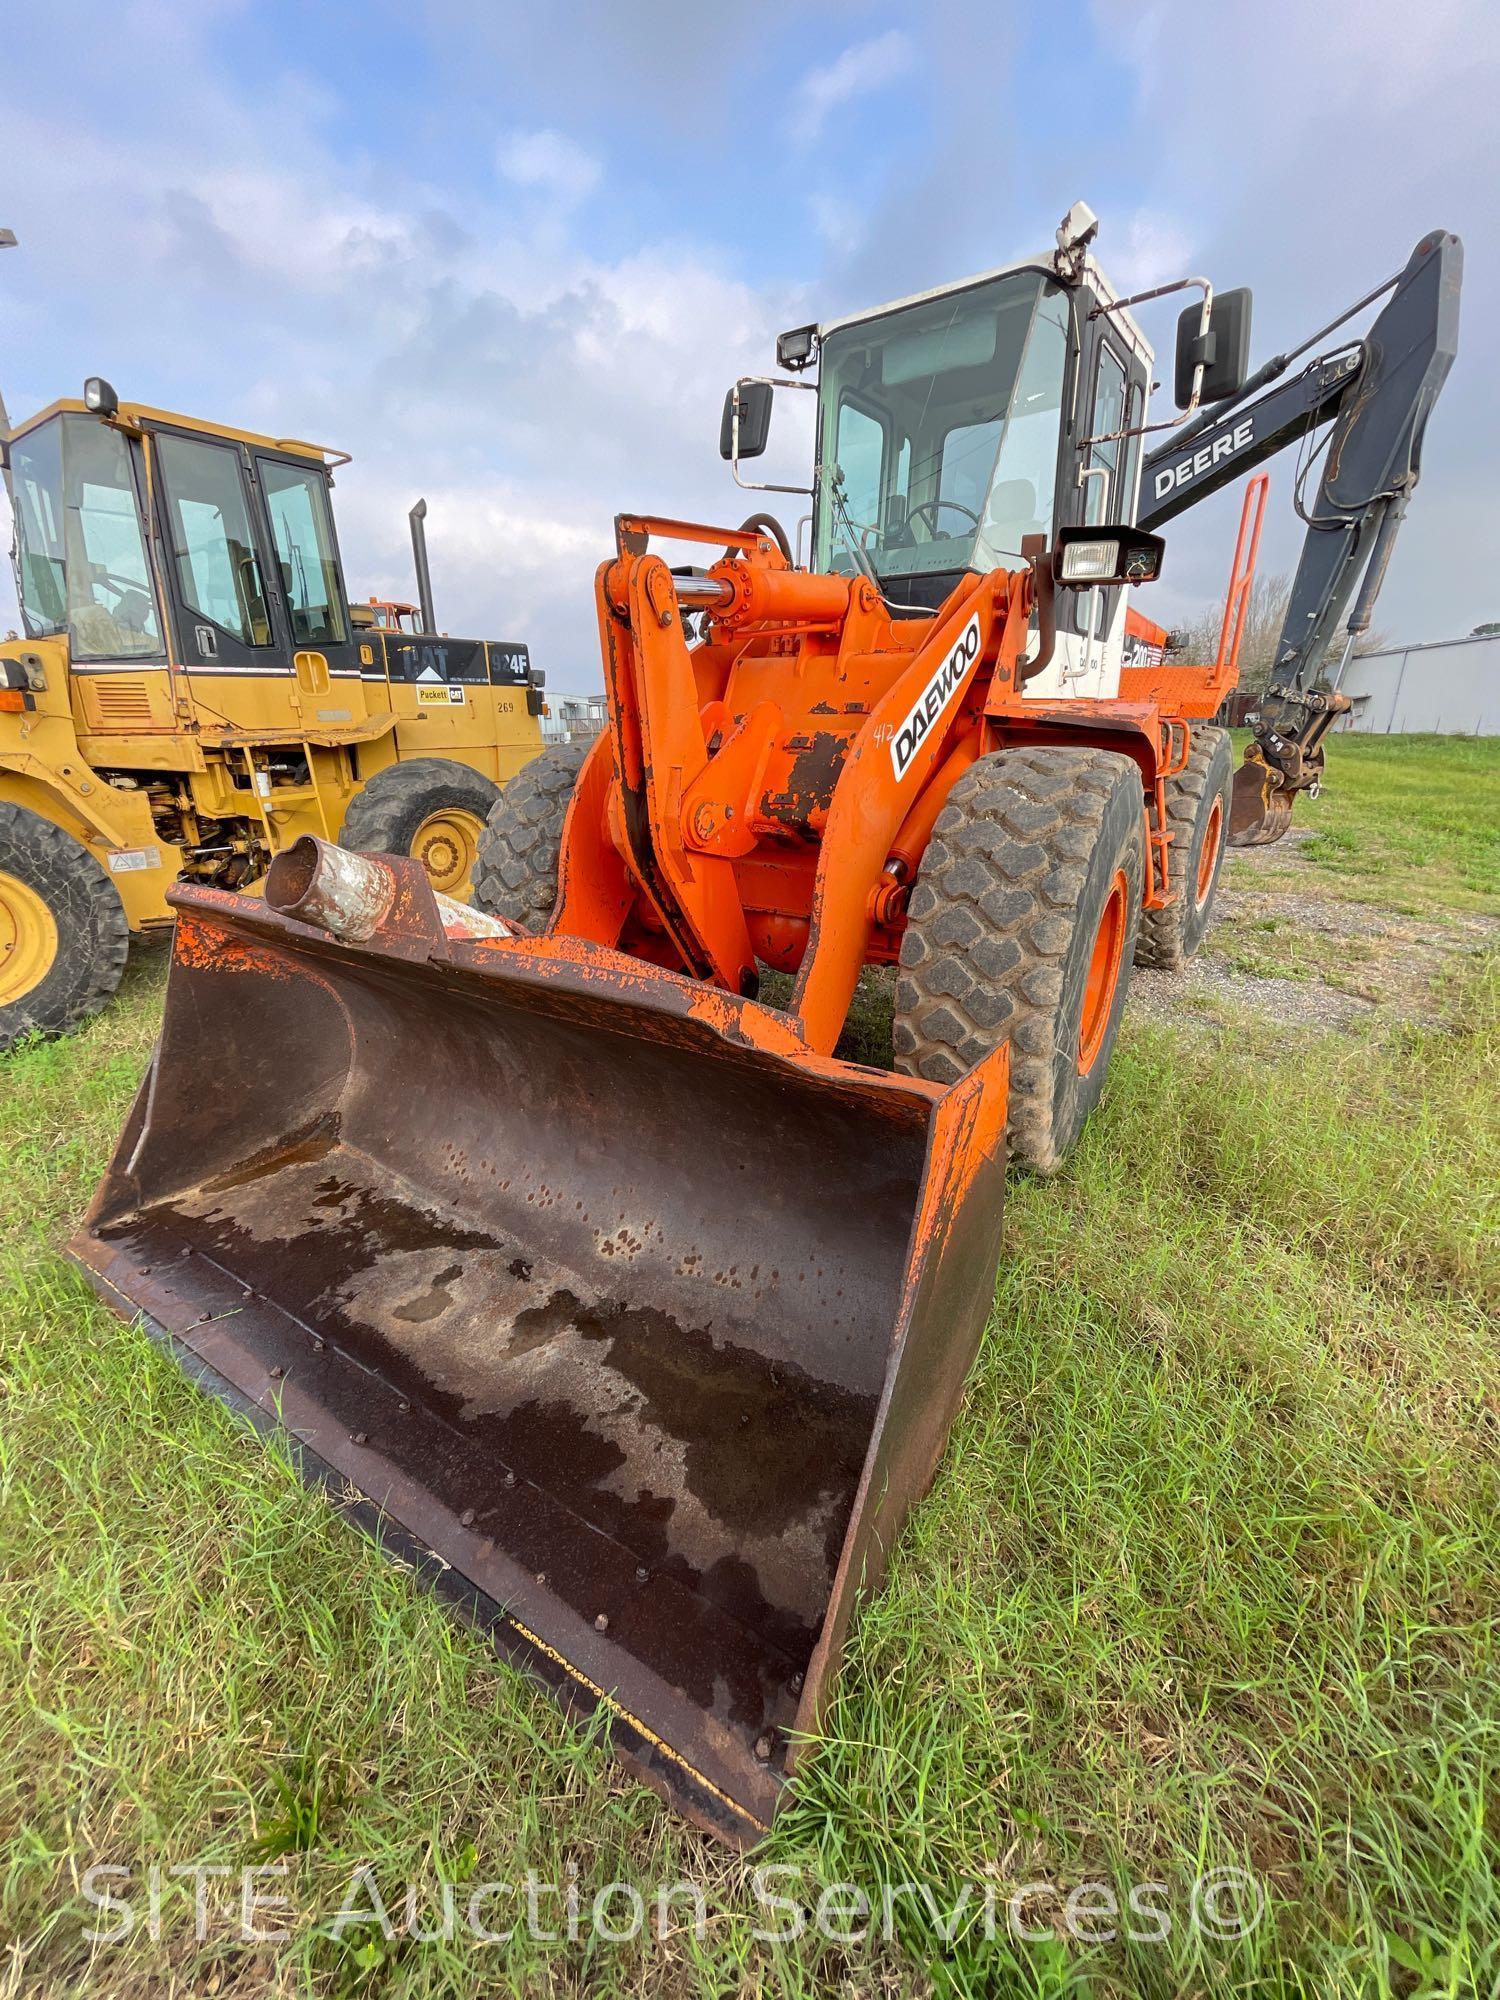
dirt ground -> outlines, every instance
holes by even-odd
[[[1436,990],[1452,962],[1500,944],[1500,918],[1466,911],[1412,914],[1330,893],[1335,878],[1297,851],[1312,836],[1295,829],[1273,847],[1237,851],[1228,862],[1218,896],[1216,920],[1200,954],[1182,975],[1136,969],[1127,1008],[1139,1019],[1173,1020],[1243,1007],[1277,1018],[1292,1028],[1336,1028],[1385,1020],[1431,1021],[1437,1018]]]

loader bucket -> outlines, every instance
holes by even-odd
[[[740,1844],[758,1837],[825,1701],[858,1591],[876,1584],[907,1509],[932,1477],[992,1298],[1001,1210],[1006,1051],[950,1089],[813,1055],[784,1016],[596,946],[562,938],[472,938],[444,919],[415,864],[390,862],[399,893],[371,936],[351,942],[253,899],[183,887],[160,1045],[109,1172],[70,1251],[108,1302],[145,1320],[193,1375],[259,1423],[288,1433],[300,1464],[575,1706],[604,1709],[617,1752],[699,1824]]]

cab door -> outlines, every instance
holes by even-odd
[[[161,429],[151,433],[159,527],[166,556],[163,566],[172,603],[176,655],[193,682],[202,682],[203,707],[241,728],[264,711],[265,681],[285,679],[291,661],[274,619],[265,539],[252,501],[246,453],[236,442],[191,432]]]
[[[1093,526],[1134,521],[1141,438],[1118,434],[1137,429],[1144,422],[1145,378],[1142,362],[1107,318],[1096,320],[1091,354],[1084,353],[1084,444],[1079,475],[1080,493],[1075,517],[1082,525]],[[1073,624],[1077,637],[1066,678],[1074,694],[1111,697],[1116,691],[1123,650],[1125,591],[1123,586],[1074,593]]]
[[[367,711],[362,673],[372,681],[383,680],[372,661],[365,663],[352,625],[329,497],[329,476],[323,464],[268,450],[252,451],[248,470],[259,497],[273,565],[275,607],[305,724],[345,725],[364,718]]]

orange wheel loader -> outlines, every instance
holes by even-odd
[[[618,1753],[699,1823],[739,1843],[758,1837],[819,1725],[859,1592],[876,1587],[906,1513],[933,1477],[994,1294],[1006,1156],[1052,1171],[1099,1095],[1134,960],[1180,965],[1205,929],[1232,805],[1227,736],[1210,726],[1231,669],[1122,664],[1126,587],[1157,573],[1162,543],[1137,524],[1152,352],[1090,254],[1095,219],[1079,206],[1046,256],[780,341],[781,381],[816,394],[818,439],[808,566],[768,515],[729,529],[625,515],[595,584],[610,724],[594,745],[553,747],[510,784],[484,835],[474,910],[436,896],[416,863],[300,840],[272,864],[263,899],[182,885],[161,1045],[74,1252],[104,1297],[147,1322],[207,1386],[293,1438],[309,1476],[327,1480],[572,1704],[605,1710]],[[1246,299],[1203,291],[1178,334],[1180,425],[1217,408],[1206,467],[1231,459],[1245,374]],[[1458,252],[1446,236],[1421,247],[1386,312],[1437,299],[1425,373],[1403,354],[1404,407],[1426,414]],[[865,966],[896,967],[895,1072],[841,1060],[835,1048]],[[1388,343],[1341,376],[1346,473],[1371,410],[1391,410]],[[744,380],[728,396],[721,446],[736,468],[764,448],[773,386]],[[1296,789],[1317,766],[1264,741],[1251,783]],[[1275,710],[1282,745],[1311,697],[1312,655]],[[793,979],[784,1006],[756,997],[768,967]],[[1365,553],[1389,546],[1360,518]]]

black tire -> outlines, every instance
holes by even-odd
[[[349,803],[338,844],[356,852],[410,855],[424,860],[435,889],[463,899],[469,895],[479,836],[490,811],[501,794],[498,786],[477,771],[457,761],[433,757],[400,762],[376,771]]]
[[[474,881],[474,902],[477,908],[509,919],[536,933],[543,930],[556,902],[559,861],[563,825],[576,781],[591,744],[550,744],[511,780],[490,815],[481,839]]]
[[[1134,962],[1144,968],[1180,972],[1197,953],[1210,927],[1226,842],[1233,782],[1233,748],[1227,730],[1193,725],[1188,762],[1182,771],[1165,782],[1167,823],[1174,837],[1171,849],[1173,877],[1179,888],[1179,900],[1163,910],[1143,909]]]
[[[104,1006],[118,988],[128,955],[129,929],[123,906],[108,873],[80,843],[59,826],[27,808],[0,801],[0,1031],[0,1052],[31,1032],[59,1036],[73,1031]]]
[[[1099,1098],[1124,1006],[1141,903],[1145,858],[1142,784],[1136,765],[1125,756],[1094,748],[1010,748],[979,759],[955,784],[938,819],[911,894],[899,966],[893,1038],[899,1068],[934,1081],[955,1082],[1008,1037],[1011,1045],[1008,1137],[1011,1154],[1044,1175],[1055,1171]],[[1097,945],[1102,954],[1100,977],[1090,985]]]

